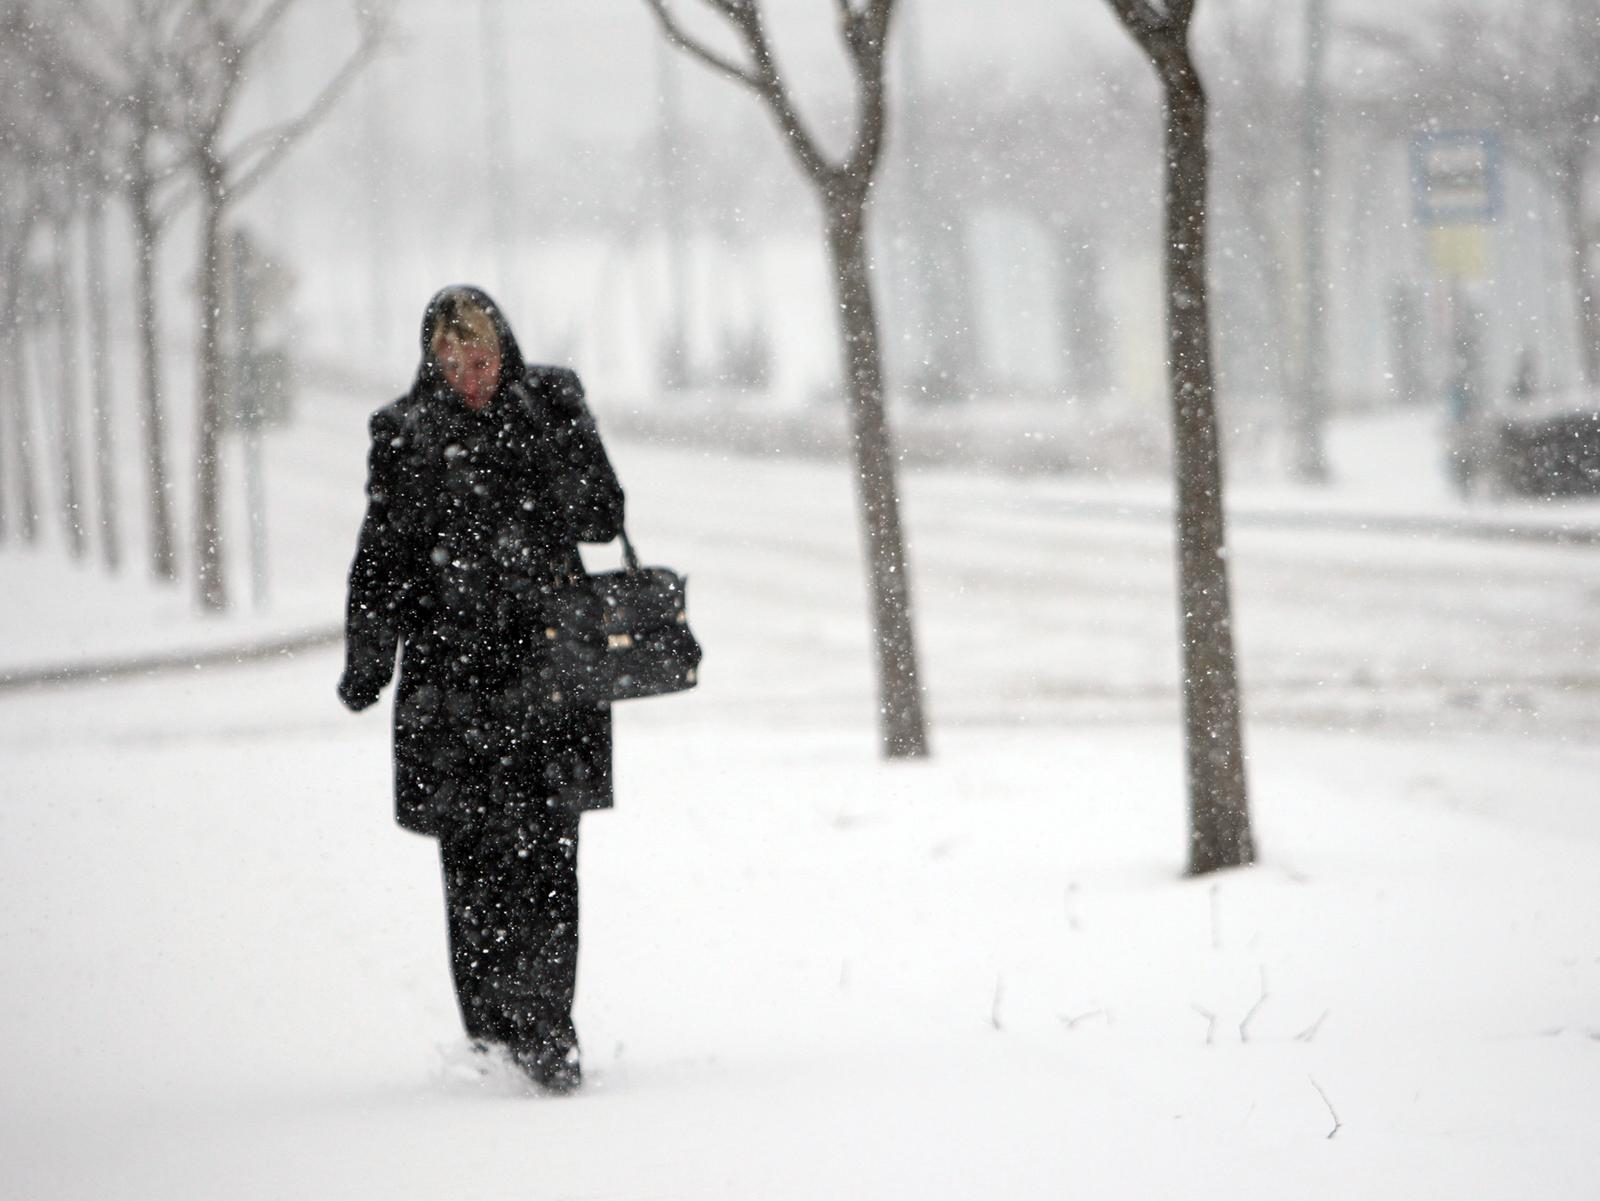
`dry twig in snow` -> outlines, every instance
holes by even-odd
[[[1198,1014],[1206,1019],[1208,1023],[1207,1031],[1205,1040],[1207,1045],[1213,1045],[1216,1023],[1216,1014],[1196,1004],[1192,1004],[1191,1008]]]
[[[1303,1030],[1295,1036],[1298,1041],[1309,1042],[1313,1040],[1331,1011],[1326,1009],[1311,1026]]]
[[[1256,1001],[1245,1015],[1239,1024],[1238,1030],[1241,1043],[1248,1041],[1248,1027],[1250,1023],[1269,996],[1264,965],[1259,968],[1260,976],[1260,993]]]
[[[1314,1078],[1308,1076],[1308,1079],[1323,1101],[1333,1119],[1334,1124],[1326,1136],[1330,1141],[1342,1127],[1342,1123],[1323,1089]]]

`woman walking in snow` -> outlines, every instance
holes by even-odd
[[[372,416],[366,515],[349,577],[345,665],[338,696],[353,711],[371,706],[400,664],[393,720],[397,821],[407,829],[439,839],[454,981],[466,1033],[479,1053],[501,1048],[542,1089],[568,1093],[582,1081],[572,1013],[578,944],[577,838],[579,814],[611,805],[611,726],[609,705],[571,704],[552,686],[544,652],[560,583],[583,571],[577,543],[611,541],[622,529],[623,495],[573,371],[525,364],[502,312],[482,290],[457,285],[435,295],[423,316],[421,365],[410,391]]]

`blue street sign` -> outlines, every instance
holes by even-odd
[[[1483,130],[1458,130],[1416,134],[1410,142],[1415,214],[1422,225],[1481,224],[1494,221],[1499,214],[1502,202],[1500,148],[1494,132]]]

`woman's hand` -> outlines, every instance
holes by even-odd
[[[346,671],[340,678],[337,689],[340,701],[352,712],[359,712],[371,706],[377,701],[381,688],[359,678]]]

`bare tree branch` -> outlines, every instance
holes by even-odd
[[[647,4],[655,15],[665,35],[671,43],[716,71],[735,80],[752,89],[759,91],[761,86],[753,71],[742,67],[712,50],[702,42],[688,34],[668,8],[665,0],[646,0]],[[727,12],[726,6],[717,3],[719,10]]]
[[[718,0],[719,4],[731,2],[739,5],[736,22],[755,65],[758,91],[769,106],[802,166],[813,180],[830,187],[835,184],[840,172],[824,155],[802,119],[785,83],[763,25],[758,0]]]
[[[174,181],[178,184],[152,206],[152,226],[158,230],[163,229],[188,204],[195,194],[179,173],[182,159],[175,159],[156,170],[152,171],[152,179],[157,185]]]
[[[233,29],[217,11],[215,0],[193,0],[193,11],[203,29],[189,32],[190,52],[178,54],[179,94],[184,98],[182,120],[190,155],[203,163],[216,155],[218,139],[230,113],[241,83],[246,55]],[[200,72],[200,66],[211,68],[209,74]]]
[[[242,53],[248,54],[256,49],[265,38],[280,21],[297,0],[270,0],[266,7],[249,27],[238,35],[237,44]]]
[[[895,0],[869,0],[868,8],[865,14],[865,21],[871,35],[880,45],[886,43],[892,13],[894,9]]]
[[[235,181],[229,185],[230,196],[236,199],[243,196],[267,175],[299,140],[320,122],[377,52],[382,42],[381,27],[369,22],[364,30],[361,42],[337,73],[299,116],[274,128],[263,131],[251,140],[268,143],[254,163],[240,169]],[[232,158],[241,158],[250,152],[241,147]]]
[[[1108,0],[1119,17],[1132,34],[1142,42],[1162,32],[1165,26],[1165,17],[1146,0]]]
[[[1149,51],[1157,40],[1186,37],[1196,0],[1168,0],[1164,7],[1159,7],[1151,0],[1107,0],[1128,30],[1140,44]]]
[[[765,32],[758,0],[702,0],[706,5],[723,16],[737,32],[750,58],[744,66],[715,50],[686,30],[669,6],[669,0],[645,0],[669,42],[712,69],[752,90],[767,104],[807,175],[831,188],[849,168],[834,165],[825,156],[801,116],[786,85]],[[845,0],[839,0],[847,31],[859,17]],[[884,0],[874,0],[876,6]]]
[[[886,133],[884,63],[890,17],[896,0],[871,0],[870,7],[854,16],[852,27],[847,36],[861,93],[855,142],[843,171],[846,176],[861,178],[871,175],[881,153]]]

